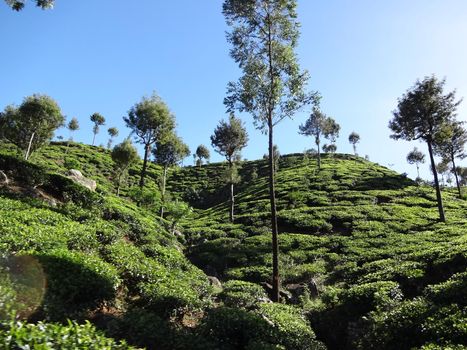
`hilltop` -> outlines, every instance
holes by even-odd
[[[239,173],[242,180],[236,188],[236,221],[229,223],[228,189],[223,181],[225,163],[174,168],[169,171],[168,191],[172,200],[188,202],[194,211],[184,216],[173,233],[170,214],[163,220],[159,220],[161,168],[150,163],[145,193],[135,191],[141,163],[130,169],[128,181],[118,198],[115,193],[110,152],[106,149],[74,143],[54,143],[36,152],[27,163],[16,157],[14,148],[4,144],[0,153],[0,170],[6,171],[12,182],[1,188],[0,199],[2,231],[0,247],[4,254],[0,285],[4,295],[16,294],[15,307],[26,331],[21,335],[11,323],[1,324],[0,334],[14,334],[19,343],[35,332],[33,322],[44,321],[50,329],[44,337],[57,338],[58,332],[73,334],[76,324],[66,326],[66,318],[81,323],[89,319],[94,325],[80,326],[93,337],[101,337],[111,349],[122,339],[135,346],[162,349],[356,349],[464,348],[467,335],[467,272],[467,201],[458,199],[450,189],[443,190],[448,224],[438,222],[435,191],[382,166],[351,155],[324,155],[320,171],[312,155],[294,154],[281,157],[277,178],[283,304],[271,304],[268,297],[272,260],[267,185],[267,165],[265,160],[241,162]],[[71,166],[97,182],[97,191],[92,193],[63,176]]]

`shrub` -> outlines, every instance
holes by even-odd
[[[47,318],[53,320],[62,320],[71,315],[75,315],[78,317],[86,311],[96,307],[105,301],[110,302],[115,298],[116,290],[120,283],[120,280],[114,267],[106,263],[94,256],[78,252],[74,252],[63,250],[58,250],[47,253],[37,253],[33,255],[38,259],[45,271],[47,278],[47,288],[43,308]]]
[[[80,325],[74,322],[68,321],[67,325],[54,324],[48,323],[29,324],[22,322],[10,322],[7,327],[0,328],[0,347],[3,349],[51,349],[72,350],[79,349],[102,350],[117,350],[134,349],[123,342],[117,342],[114,340],[106,337],[87,321],[84,325]]]
[[[249,308],[253,307],[258,303],[267,299],[267,295],[262,287],[254,283],[247,282],[235,280],[230,280],[223,285],[224,289],[222,293],[221,292],[221,297],[224,301],[225,305],[232,307],[238,307]]]

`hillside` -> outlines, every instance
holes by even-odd
[[[467,346],[467,201],[458,200],[448,188],[443,193],[448,224],[438,222],[434,191],[379,165],[348,155],[324,156],[321,170],[317,170],[315,158],[298,154],[281,157],[277,179],[283,304],[271,304],[267,296],[271,262],[266,167],[264,160],[242,162],[239,172],[243,179],[236,190],[236,222],[228,222],[228,194],[222,181],[225,165],[221,163],[172,169],[167,184],[171,198],[188,202],[194,209],[193,214],[184,218],[172,235],[169,220],[158,220],[160,167],[150,164],[146,195],[131,189],[137,183],[140,165],[133,167],[121,197],[115,197],[110,152],[101,148],[77,144],[55,143],[44,148],[27,163],[14,156],[14,148],[4,144],[0,153],[0,170],[6,171],[12,182],[1,187],[0,198],[2,233],[0,240],[3,262],[0,277],[3,311],[15,309],[23,331],[18,331],[13,321],[5,320],[0,327],[0,335],[20,344],[36,331],[33,324],[41,320],[52,330],[43,335],[56,340],[60,332],[73,334],[76,324],[67,325],[66,318],[81,323],[89,319],[94,325],[81,326],[76,332],[107,343],[111,349],[122,339],[134,346],[161,349],[375,349],[445,348],[461,349]],[[71,167],[77,168],[99,185],[95,194],[61,176]],[[221,287],[208,275],[216,277],[223,283]]]

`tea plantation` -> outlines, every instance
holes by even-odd
[[[282,299],[280,304],[271,303],[269,299],[272,260],[266,161],[243,161],[238,172],[242,179],[236,188],[235,224],[229,222],[229,191],[223,180],[225,163],[170,169],[167,185],[171,199],[189,203],[194,209],[175,226],[169,213],[165,219],[159,219],[161,168],[150,164],[145,192],[135,190],[141,164],[132,168],[119,198],[115,194],[110,152],[102,148],[73,143],[54,143],[33,154],[29,162],[23,161],[8,144],[1,144],[0,166],[10,181],[0,187],[0,349],[250,349],[467,349],[467,199],[457,199],[454,190],[443,189],[447,223],[438,222],[435,191],[379,165],[350,155],[324,155],[320,171],[313,157],[298,154],[283,156],[280,161],[277,179],[280,236]],[[72,167],[97,182],[97,192],[92,192],[63,176]]]

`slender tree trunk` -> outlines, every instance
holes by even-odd
[[[166,182],[168,167],[166,166],[164,166],[162,183],[162,187],[161,191],[162,197],[162,202],[160,216],[162,220],[164,214],[165,196],[166,186]]]
[[[118,197],[120,195],[121,179],[123,172],[123,171],[119,173],[117,187],[117,191],[116,193]]]
[[[459,199],[462,199],[462,194],[460,185],[459,181],[456,167],[454,154],[451,154],[451,158],[452,164],[453,166],[452,171],[454,174],[456,182],[456,184],[458,192]]]
[[[320,140],[318,139],[317,138],[316,142],[318,154],[318,169],[322,168],[321,167],[321,163],[320,150]]]
[[[145,147],[143,163],[143,165],[140,177],[139,187],[142,189],[144,186],[145,182],[145,178],[147,166],[148,157],[150,150],[150,144],[146,144]]]
[[[433,154],[432,143],[431,141],[427,141],[431,165],[434,178],[436,192],[437,202],[439,213],[440,221],[445,222],[446,222],[443,205],[439,183],[435,162]]]
[[[35,132],[33,132],[30,139],[27,150],[25,156],[25,160],[28,160],[30,155],[31,147],[32,149],[32,144],[35,134]]]
[[[275,163],[274,154],[273,131],[274,92],[274,68],[273,64],[271,20],[269,14],[267,16],[267,21],[269,29],[268,32],[268,54],[269,66],[268,70],[270,81],[270,93],[268,105],[268,117],[269,145],[269,185],[271,214],[272,238],[273,271],[273,287],[272,302],[280,302],[280,288],[279,265],[279,250],[278,235],[277,212],[275,194]]]
[[[353,144],[354,155],[357,156],[356,145],[357,144]]]
[[[94,146],[95,142],[96,134],[94,131],[93,136],[92,146]]]
[[[235,203],[234,190],[233,175],[232,170],[233,172],[233,166],[232,161],[233,160],[229,159],[229,163],[230,183],[230,220],[233,224],[234,220],[234,207]]]
[[[418,163],[416,163],[417,173],[417,178],[420,178],[419,171],[419,167]]]
[[[272,120],[270,120],[269,125],[269,190],[270,198],[271,214],[272,236],[273,267],[273,290],[272,301],[279,302],[279,290],[280,286],[279,271],[279,253],[278,234],[277,213],[275,193],[275,163],[273,147],[273,127]]]

